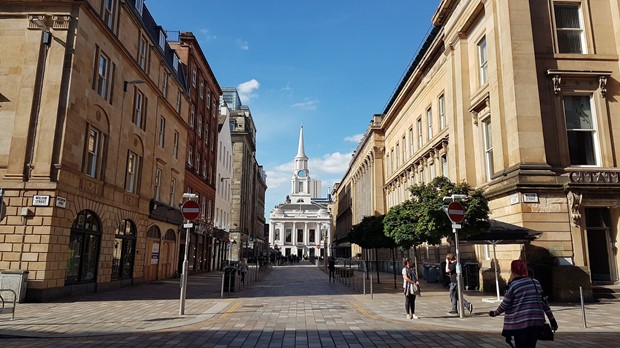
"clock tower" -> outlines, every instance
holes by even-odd
[[[292,197],[298,197],[297,199],[293,199],[293,204],[300,198],[307,198],[309,203],[310,193],[310,188],[311,178],[309,177],[308,162],[308,158],[305,154],[304,147],[303,126],[301,126],[300,131],[297,156],[295,156],[294,163],[294,169],[291,181],[291,191]]]

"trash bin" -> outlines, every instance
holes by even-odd
[[[479,266],[477,262],[464,262],[464,274],[465,290],[479,290]]]
[[[437,275],[438,267],[434,266],[429,266],[427,274],[427,282],[430,283],[436,283],[437,281]]]
[[[0,272],[0,289],[9,289],[14,291],[16,295],[16,302],[20,303],[24,302],[25,297],[26,293],[28,276],[29,271],[15,270],[4,270]],[[12,301],[13,299],[13,294],[8,292],[2,295],[5,300]]]
[[[236,268],[232,267],[226,267],[224,271],[224,291],[228,292],[232,292],[235,291],[235,281],[237,270]]]

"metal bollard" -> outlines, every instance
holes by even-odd
[[[362,281],[363,285],[362,284],[363,291],[363,295],[366,295],[366,280],[367,272],[364,272]]]
[[[221,298],[223,298],[224,294],[225,277],[225,274],[222,274],[221,289]]]
[[[374,299],[373,290],[373,277],[371,273],[370,276],[370,291],[371,299]]]
[[[580,296],[582,313],[582,317],[583,327],[586,328],[587,328],[586,317],[584,301],[583,295],[583,291],[581,285],[579,288],[580,292]]]

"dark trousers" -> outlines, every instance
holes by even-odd
[[[333,269],[329,269],[329,281],[335,281],[335,270]]]
[[[456,283],[450,283],[449,290],[450,294],[451,306],[451,311],[457,312],[458,310],[458,284]],[[464,308],[468,308],[469,302],[463,298],[463,299]]]
[[[405,296],[405,309],[407,314],[415,314],[415,303],[416,295],[410,294],[409,294]]]
[[[541,329],[540,327],[529,327],[521,330],[517,330],[513,333],[515,342],[515,348],[535,348],[537,343],[539,333]]]

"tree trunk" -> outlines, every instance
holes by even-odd
[[[396,251],[395,248],[392,248],[393,269],[394,279],[394,287],[396,290],[397,286],[397,278],[396,263],[396,259],[395,255]]]

